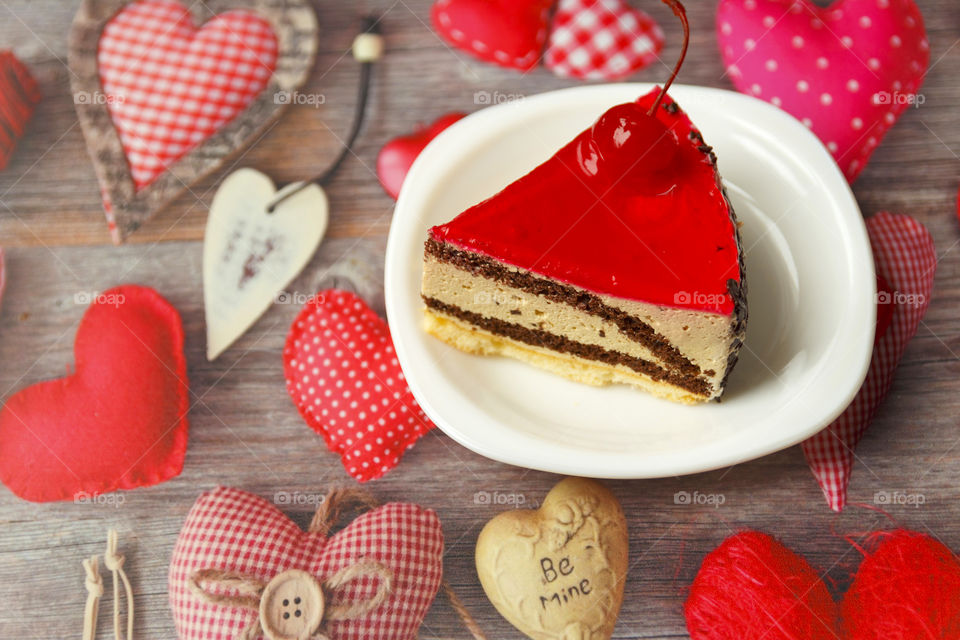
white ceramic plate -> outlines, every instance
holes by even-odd
[[[851,401],[866,375],[874,339],[876,290],[872,256],[863,219],[847,183],[818,139],[791,116],[761,101],[737,93],[690,86],[675,86],[670,92],[716,149],[721,172],[742,226],[748,288],[749,320],[745,344],[722,403],[680,406],[625,386],[598,388],[581,385],[507,358],[467,355],[422,332],[421,265],[427,230],[492,194],[546,159],[611,106],[649,92],[649,84],[619,84],[569,88],[483,109],[447,129],[424,150],[409,173],[397,203],[386,253],[386,307],[398,357],[414,395],[430,418],[453,439],[482,455],[511,464],[570,475],[612,478],[650,478],[700,472],[756,458],[800,442],[832,422]]]

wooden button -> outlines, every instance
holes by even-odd
[[[265,588],[260,601],[260,616],[262,629],[269,640],[308,640],[320,626],[324,611],[324,596],[320,585],[312,575],[304,571],[296,570],[288,570],[274,577]]]

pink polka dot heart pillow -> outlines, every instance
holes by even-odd
[[[717,16],[718,40],[729,77],[739,91],[770,102],[800,119],[824,142],[851,183],[858,177],[887,131],[907,108],[923,103],[917,93],[929,63],[930,53],[922,16],[914,0],[839,0],[824,9],[807,0],[721,0]]]
[[[347,291],[331,289],[316,293],[303,308],[291,327],[284,350],[284,368],[288,391],[303,418],[311,428],[323,437],[329,449],[339,455],[348,473],[361,483],[378,478],[398,464],[400,457],[434,426],[418,405],[407,385],[396,356],[387,324],[362,299]]]

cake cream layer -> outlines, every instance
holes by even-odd
[[[484,330],[471,323],[432,309],[428,306],[425,310],[424,327],[428,333],[460,350],[477,355],[499,355],[512,358],[583,384],[602,386],[609,384],[629,384],[662,398],[685,404],[698,404],[710,399],[705,396],[680,387],[667,380],[658,380],[636,371],[625,365],[600,362],[542,347],[532,345]]]
[[[544,344],[560,345],[564,351],[599,362],[614,363],[657,380],[667,380],[707,399],[720,395],[732,345],[735,341],[733,317],[716,314],[669,308],[594,294],[571,286],[540,278],[523,270],[428,240],[424,263],[423,296],[429,307],[438,313],[480,326],[486,330],[534,346]]]

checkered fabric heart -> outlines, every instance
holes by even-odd
[[[915,334],[930,302],[937,260],[934,243],[926,228],[909,216],[882,212],[867,221],[877,272],[890,285],[890,291],[880,293],[877,303],[894,305],[891,321],[885,333],[878,338],[866,379],[853,402],[837,420],[827,428],[803,443],[803,451],[831,509],[838,512],[846,505],[848,487],[854,459],[854,450],[872,420],[889,389],[896,369],[908,343]]]
[[[284,367],[288,391],[303,418],[311,428],[323,437],[329,449],[340,455],[347,472],[360,482],[378,478],[398,464],[400,457],[434,426],[420,408],[408,387],[396,356],[387,324],[361,299],[351,292],[332,289],[319,292],[305,306],[292,325],[284,350]]]
[[[329,622],[322,630],[333,640],[413,640],[442,580],[443,533],[436,513],[408,503],[390,503],[361,515],[329,539],[321,531],[305,532],[267,500],[241,490],[221,487],[201,495],[188,515],[175,546],[169,570],[169,596],[179,640],[234,640],[258,619],[254,611],[206,602],[189,589],[189,578],[199,570],[210,569],[250,576],[264,582],[287,570],[298,569],[310,573],[321,582],[360,560],[379,562],[392,572],[392,588],[386,602],[360,618]],[[331,595],[333,605],[368,600],[378,589],[378,579],[364,575],[340,587]],[[249,638],[263,638],[258,633]]]
[[[148,185],[180,158],[242,112],[268,84],[276,64],[278,49],[277,40],[269,23],[249,10],[232,10],[215,16],[198,30],[188,9],[175,0],[142,0],[128,5],[105,25],[98,47],[98,65],[106,103],[128,160],[132,177],[138,190]]]
[[[0,170],[4,169],[16,145],[17,141],[23,134],[34,109],[41,97],[37,84],[27,68],[11,51],[1,51],[0,56]]]
[[[645,13],[630,6],[623,0],[560,0],[555,13],[545,55],[545,63],[556,75],[581,79],[613,80],[627,76],[656,60],[664,44],[663,32],[653,19]]]

